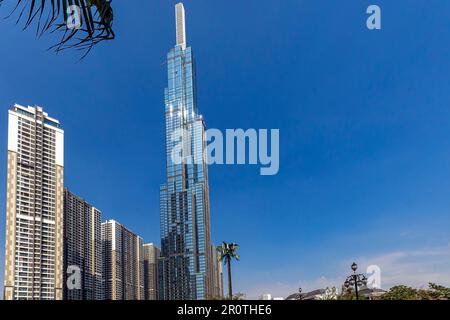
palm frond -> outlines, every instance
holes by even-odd
[[[239,250],[239,246],[235,243],[229,243],[223,242],[222,245],[217,247],[216,249],[218,254],[219,260],[220,261],[224,261],[225,265],[226,264],[232,259],[239,260],[240,258],[238,254],[237,253],[238,248]]]
[[[11,12],[7,17],[17,13],[16,25],[24,21],[23,30],[28,29],[32,24],[37,24],[36,35],[39,37],[48,32],[50,33],[61,32],[62,36],[58,42],[49,48],[57,52],[72,48],[84,51],[83,59],[88,54],[95,45],[101,42],[114,39],[115,34],[112,28],[114,18],[111,0],[8,0],[10,1],[16,1]],[[75,18],[79,24],[73,25],[69,19]],[[7,0],[0,0],[0,6],[5,3]]]

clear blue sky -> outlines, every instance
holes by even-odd
[[[373,0],[369,1],[257,0],[233,1],[185,0],[188,44],[193,47],[197,60],[199,107],[209,128],[280,128],[280,173],[274,177],[261,176],[255,166],[210,166],[212,238],[217,243],[223,240],[240,243],[242,260],[234,266],[235,289],[254,297],[264,292],[287,296],[301,286],[306,289],[342,283],[352,261],[357,260],[364,269],[367,264],[380,264],[384,288],[400,282],[421,287],[434,278],[450,285],[450,195],[450,2],[445,0]],[[22,32],[12,19],[0,21],[0,167],[1,266],[3,270],[7,133],[7,109],[14,103],[43,106],[50,115],[60,120],[65,128],[65,185],[101,210],[104,218],[114,218],[144,237],[145,241],[159,243],[159,186],[165,179],[163,90],[166,85],[165,53],[174,45],[174,1],[114,1],[116,41],[100,44],[84,62],[77,63],[78,54],[73,52],[56,55],[44,50],[57,39],[52,34],[36,41],[32,30]],[[382,31],[369,31],[366,27],[366,7],[376,3],[382,7]],[[2,18],[8,12],[0,8]]]

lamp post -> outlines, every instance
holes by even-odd
[[[359,300],[359,295],[358,288],[364,286],[362,285],[367,285],[367,279],[365,275],[363,274],[357,274],[356,271],[358,267],[356,263],[354,262],[351,266],[351,268],[353,272],[353,274],[347,277],[344,283],[344,286],[348,289],[354,286],[355,291],[356,299]]]

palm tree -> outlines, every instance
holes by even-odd
[[[23,0],[14,0],[10,16],[17,11],[18,13],[17,24],[22,19],[25,21],[24,30],[36,21],[37,29],[36,33],[39,37],[46,32],[62,31],[62,37],[58,43],[51,47],[57,52],[69,48],[83,49],[87,51],[85,55],[91,50],[94,45],[102,41],[115,39],[114,33],[112,29],[113,17],[113,10],[111,6],[111,0]],[[69,21],[75,16],[70,15],[78,11],[80,24],[73,28],[69,27]],[[0,7],[8,1],[0,0]]]
[[[232,300],[233,298],[232,287],[231,266],[231,261],[232,259],[239,260],[240,256],[236,253],[239,247],[236,243],[229,243],[223,242],[222,246],[217,247],[217,251],[219,256],[219,261],[224,261],[225,264],[227,264],[228,274],[228,283],[229,299]]]

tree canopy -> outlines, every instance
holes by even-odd
[[[433,283],[429,283],[428,289],[417,289],[410,287],[402,285],[395,286],[391,288],[388,292],[381,297],[384,300],[445,300],[450,299],[450,289],[440,285]]]

